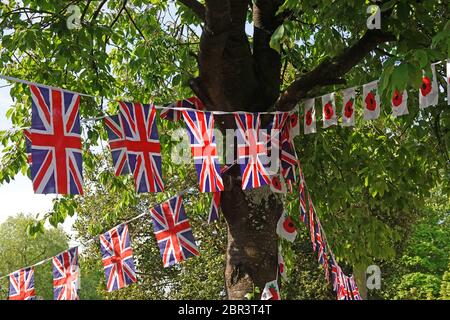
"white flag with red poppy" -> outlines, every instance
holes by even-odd
[[[364,114],[363,116],[364,120],[373,120],[378,118],[380,114],[380,98],[378,92],[378,81],[374,81],[363,86],[363,96]]]
[[[291,242],[295,240],[297,234],[297,230],[293,222],[291,217],[285,212],[283,212],[277,224],[277,228],[276,231],[278,235],[278,236]]]
[[[322,97],[322,110],[323,124],[323,128],[327,128],[334,125],[337,125],[336,107],[335,104],[335,93],[330,93],[332,94],[327,94],[323,96]]]
[[[304,133],[307,134],[316,133],[316,125],[315,104],[315,99],[313,98],[305,101],[304,112]]]
[[[273,281],[266,283],[263,291],[261,296],[261,300],[281,300],[280,298],[280,294],[277,280],[273,280]]]
[[[289,121],[288,125],[290,130],[290,135],[292,138],[292,139],[300,135],[300,131],[299,112],[299,106],[297,106],[292,112],[289,117],[288,121]]]
[[[431,106],[435,106],[438,104],[439,92],[438,84],[436,74],[435,68],[435,64],[432,64],[431,67],[432,72],[431,76],[432,78],[424,73],[422,80],[422,85],[419,91],[419,106],[422,110]]]
[[[283,193],[283,194],[287,193],[287,186],[286,182],[282,176],[283,175],[275,175],[271,177],[270,189],[271,187],[272,192],[277,193]]]
[[[450,59],[448,59],[447,62],[446,67],[447,65],[446,71],[447,69],[447,80],[446,78],[447,86],[447,102],[449,106],[450,104]]]
[[[354,88],[350,88],[343,91],[343,101],[342,122],[342,126],[346,127],[347,126],[354,126],[355,124],[355,111],[356,93],[355,86]]]
[[[283,259],[281,248],[279,248],[278,253],[278,269],[280,274],[282,278],[286,281],[288,280],[286,266],[285,267],[284,257]]]
[[[404,92],[400,92],[396,89],[391,100],[392,112],[393,116],[397,117],[400,116],[405,115],[409,113],[407,105],[408,98],[408,94],[406,90],[402,91]]]

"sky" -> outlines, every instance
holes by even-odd
[[[4,222],[9,217],[14,216],[20,213],[30,214],[35,215],[40,214],[42,215],[52,209],[52,201],[55,197],[55,195],[38,195],[34,194],[31,181],[28,177],[21,174],[18,174],[12,182],[0,185],[0,223]],[[12,100],[9,94],[11,86],[3,87],[9,83],[0,79],[0,130],[7,130],[12,128],[12,123],[6,116],[6,112],[12,104]],[[63,227],[66,232],[71,233],[74,218],[70,218],[64,223]]]

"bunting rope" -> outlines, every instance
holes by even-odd
[[[104,100],[111,102],[118,102],[118,100],[105,98],[105,97],[88,94],[48,85],[42,84],[19,78],[0,74],[0,78],[8,81],[30,85],[34,84],[45,88],[57,90],[62,90],[69,93],[91,98],[96,99],[96,98]],[[158,105],[154,105],[155,108],[161,110],[188,111],[192,110],[191,108],[170,106]],[[269,111],[255,112],[261,114],[268,114],[272,115],[295,112],[299,108],[298,103],[292,110],[288,111]],[[213,111],[206,110],[213,114],[219,115],[234,114],[244,113],[248,113],[248,111],[225,111],[211,110]],[[104,115],[104,116],[82,119],[84,121],[97,121],[103,119],[109,115]],[[372,84],[379,82],[379,79],[368,82],[365,84],[357,86],[353,86],[355,88]],[[328,95],[326,94],[306,99],[303,99],[303,101],[311,99],[318,99],[322,97]],[[444,63],[444,61],[440,61],[430,64],[434,66]]]
[[[119,100],[109,99],[99,96],[67,90],[67,89],[50,86],[14,77],[4,75],[0,74],[0,78],[11,82],[22,83],[28,85],[37,85],[48,89],[61,90],[70,93],[78,95],[95,99],[103,99],[110,102],[119,102]],[[157,109],[163,110],[186,111],[192,111],[192,108],[180,107],[169,106],[157,105],[153,105]],[[248,111],[211,111],[207,110],[207,112],[218,115],[234,114],[241,113],[248,113]],[[290,111],[271,111],[255,112],[261,114],[278,114],[289,113],[296,110],[294,109]],[[82,119],[85,121],[94,121],[101,120],[109,115],[99,117]]]
[[[154,205],[150,206],[151,209],[161,204],[169,201],[177,197],[185,194],[195,187],[191,186],[180,191],[174,195],[163,200]],[[147,211],[116,225],[128,224],[140,219],[150,214],[150,211]],[[54,256],[59,255],[57,254],[53,256],[40,261],[32,265],[25,267],[19,269],[29,268],[39,266],[48,262],[52,260]],[[97,241],[100,235],[97,235],[87,240],[84,244],[82,243],[73,247],[87,246],[96,241]],[[221,173],[225,173],[231,169],[237,162],[235,160],[232,164],[224,166]],[[14,271],[6,275],[0,277],[0,281],[1,280],[10,276]],[[66,252],[65,250],[60,253]]]
[[[189,187],[182,190],[176,194],[163,200],[152,206],[149,208],[153,208],[165,202],[172,200],[172,199],[185,194],[194,187]],[[125,221],[118,224],[116,225],[128,224],[133,222],[146,216],[150,214],[150,210],[140,214],[130,219]],[[29,268],[39,266],[44,264],[50,261],[56,256],[59,254],[56,254],[51,257],[47,258],[29,266],[20,268],[21,269]],[[75,246],[73,247],[87,246],[96,241],[97,241],[100,235],[96,235],[85,242]],[[10,276],[14,271],[6,275],[0,277],[0,281],[1,280]],[[67,251],[67,250],[67,249],[61,252],[62,253]]]

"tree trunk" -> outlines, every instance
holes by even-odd
[[[397,39],[393,35],[385,33],[380,30],[370,30],[354,44],[332,59],[327,59],[314,68],[297,79],[280,95],[282,56],[270,47],[270,41],[275,30],[294,13],[287,11],[276,15],[285,0],[205,0],[203,6],[198,0],[179,0],[192,10],[204,22],[200,43],[200,49],[198,57],[199,77],[190,80],[190,85],[195,94],[203,101],[208,111],[242,111],[253,112],[273,110],[284,111],[292,110],[298,102],[314,89],[321,86],[343,83],[342,77],[355,65],[380,44]],[[223,177],[227,188],[222,194],[222,210],[228,224],[228,244],[225,277],[226,288],[230,299],[242,299],[256,287],[263,289],[265,283],[276,279],[277,261],[277,246],[276,223],[283,210],[282,203],[267,187],[245,192],[241,190],[238,166],[234,166],[232,172],[227,172]],[[234,115],[223,115],[216,118],[216,126],[223,130],[236,128]],[[254,30],[251,44],[245,31],[249,7],[252,11]]]
[[[283,0],[256,0],[252,3],[245,0],[206,0],[204,17],[205,25],[201,36],[199,58],[199,77],[191,80],[191,88],[204,103],[208,110],[235,111],[266,111],[273,106],[279,95],[281,60],[280,55],[269,47],[271,35],[281,22],[275,18],[275,14]],[[247,293],[252,293],[257,286],[262,291],[266,283],[277,279],[277,245],[276,224],[283,210],[282,201],[266,187],[248,191],[242,191],[239,166],[236,165],[224,175],[225,189],[221,197],[221,206],[228,225],[228,239],[225,284],[229,299],[243,299]],[[254,42],[252,47],[245,32],[245,26],[249,5],[253,5],[254,25]],[[233,115],[216,116],[216,124],[222,131],[236,128],[235,120]]]
[[[368,295],[367,291],[366,278],[366,267],[362,265],[356,265],[358,266],[354,266],[353,272],[354,274],[355,280],[359,290],[360,296],[361,296],[363,300],[367,300]]]
[[[259,298],[266,283],[275,280],[277,276],[277,241],[276,226],[283,209],[281,200],[276,194],[272,193],[268,186],[243,192],[239,180],[235,180],[231,191],[222,192],[221,207],[228,225],[228,240],[225,275],[225,281],[228,299],[244,299],[246,294],[254,292],[257,286],[260,290],[260,295],[256,294],[255,299]]]

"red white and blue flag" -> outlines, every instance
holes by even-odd
[[[34,270],[33,266],[28,268],[24,268],[13,273],[9,276],[10,281],[9,292],[9,300],[36,300],[35,294],[34,279]]]
[[[134,103],[119,102],[120,108],[120,115],[126,139],[126,144],[129,166],[134,178],[136,191],[139,193],[150,192],[162,192],[164,188],[162,177],[162,168],[159,137],[156,122],[156,110],[153,105]]]
[[[319,225],[317,225],[316,236],[316,240],[318,248],[318,262],[321,264],[325,263],[324,262],[324,256],[326,255],[325,248],[324,240],[322,238],[322,234],[321,234]]]
[[[264,135],[261,129],[261,123],[260,114],[246,113],[238,113],[234,115],[237,124],[238,162],[240,165],[242,181],[242,188],[243,190],[261,187],[270,184],[270,177],[266,167],[269,161],[268,152],[268,144],[269,140],[266,134]]]
[[[295,150],[295,146],[293,141],[293,137],[291,134],[291,130],[288,124],[283,130],[281,136],[281,164],[282,174],[286,181],[296,182],[296,168],[298,165],[298,158]]]
[[[316,241],[315,222],[315,212],[310,195],[308,192],[309,211],[309,224],[311,240],[313,251],[316,251]]]
[[[200,192],[212,192],[223,191],[224,187],[220,172],[220,167],[214,132],[214,117],[212,113],[200,111],[190,111],[184,110],[183,115],[186,125],[191,147],[193,157],[199,183]]]
[[[339,277],[338,273],[339,271],[339,267],[333,258],[332,256],[331,267],[331,269],[333,286],[333,290],[334,292],[338,292],[339,284]]]
[[[53,258],[53,278],[54,296],[54,300],[78,300],[79,278],[78,253],[78,248],[76,247],[68,250],[58,255]]]
[[[52,193],[65,195],[70,194],[83,194],[81,131],[79,113],[80,96],[76,94],[57,89],[52,89],[31,84],[30,88],[32,99],[32,154],[33,164],[31,168],[31,174],[35,193],[42,194]]]
[[[219,210],[220,206],[221,192],[216,192],[214,193],[213,194],[210,209],[208,218],[208,222],[209,224],[215,221],[219,220]]]
[[[26,149],[27,161],[30,166],[32,165],[32,149],[31,134],[31,130],[29,129],[25,129],[24,128],[23,133],[25,137],[25,145]]]
[[[104,122],[107,132],[108,136],[109,144],[111,151],[114,169],[116,176],[120,176],[125,175],[130,173],[130,170],[128,162],[126,143],[126,138],[125,136],[121,119],[117,114],[113,116],[109,116],[104,118]]]
[[[205,108],[203,104],[200,99],[195,96],[187,99],[180,100],[170,104],[164,105],[164,109],[160,112],[160,118],[171,121],[179,121],[182,116],[182,110],[176,110],[171,108],[189,108],[199,110],[204,110]]]
[[[106,279],[107,291],[110,292],[118,290],[131,284],[137,282],[135,266],[133,259],[133,254],[127,224],[122,224],[99,236],[103,265]]]
[[[359,290],[356,283],[354,276],[353,275],[349,278],[349,282],[352,295],[353,296],[353,300],[362,300],[361,296],[360,295]]]
[[[300,167],[300,176],[299,191],[299,195],[300,215],[300,219],[303,223],[307,224],[307,218],[306,199],[306,187],[304,177],[302,171]]]
[[[177,196],[151,209],[151,214],[155,236],[159,247],[164,267],[169,267],[175,264],[183,261],[190,257],[198,256],[199,252],[185,211],[181,196]]]

